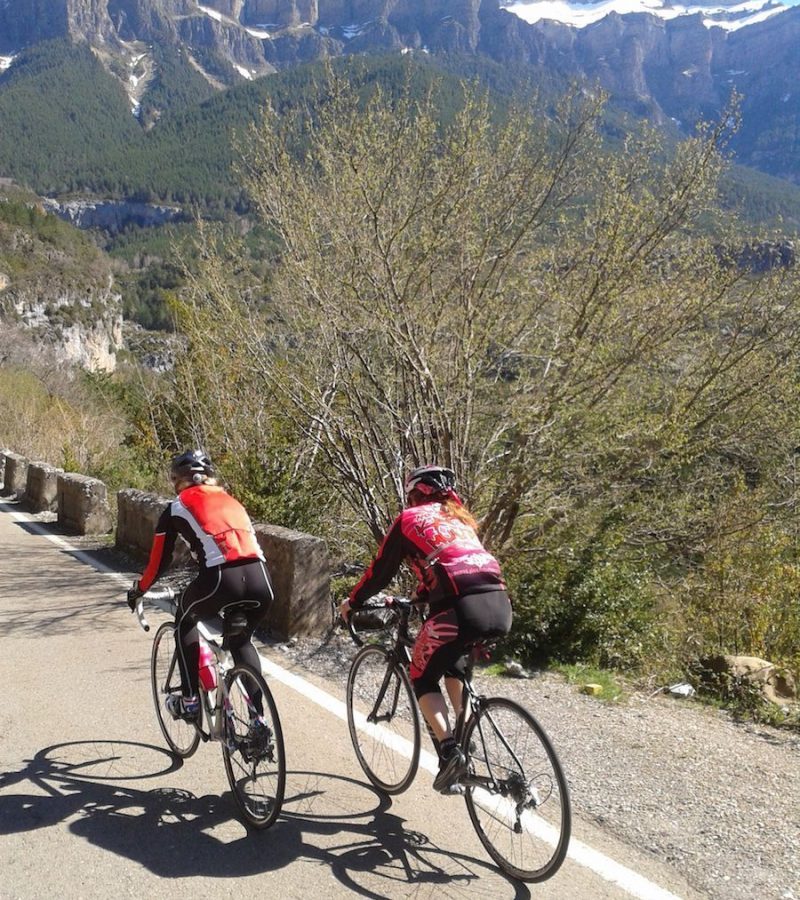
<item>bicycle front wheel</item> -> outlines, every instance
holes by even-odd
[[[227,697],[224,704],[224,730],[222,748],[226,773],[236,802],[248,824],[262,830],[272,825],[280,813],[284,797],[286,774],[286,764],[282,731],[275,702],[263,676],[246,665],[236,665],[225,677]]]
[[[555,751],[546,733],[530,713],[515,702],[504,698],[490,698],[468,724],[463,742],[467,750],[468,773],[462,781],[466,787],[465,798],[470,817],[480,840],[491,857],[506,874],[526,882],[541,882],[556,873],[566,856],[571,832],[571,811],[567,782]]]
[[[174,719],[166,706],[167,697],[172,694],[180,696],[182,692],[174,625],[170,622],[165,622],[159,627],[153,642],[151,658],[151,674],[152,692],[157,718],[163,735],[171,750],[179,757],[186,758],[194,753],[200,741],[200,731],[194,724],[183,719]]]
[[[394,662],[389,653],[382,647],[371,645],[362,648],[353,661],[348,678],[346,697],[348,725],[355,753],[364,772],[373,785],[387,794],[398,794],[407,789],[416,775],[420,753],[420,723],[418,711],[408,675],[402,666]]]

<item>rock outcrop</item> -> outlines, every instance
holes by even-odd
[[[733,89],[743,96],[743,127],[734,144],[742,162],[800,183],[795,134],[800,116],[798,82],[800,71],[800,6],[735,31],[709,27],[701,14],[682,15],[666,20],[649,13],[612,14],[582,29],[545,20],[529,24],[502,7],[497,0],[202,0],[4,0],[0,5],[0,53],[16,51],[33,42],[60,36],[89,41],[114,71],[114,48],[129,67],[132,43],[169,43],[187,52],[214,87],[321,58],[338,55],[412,49],[463,54],[482,54],[503,65],[526,65],[550,77],[599,83],[622,109],[663,122],[671,118],[689,133],[699,118],[716,119],[722,114]],[[200,50],[230,64],[228,73],[204,71]]]
[[[116,352],[122,345],[122,316],[119,295],[108,286],[89,294],[67,290],[59,292],[57,286],[21,286],[15,289],[12,284],[4,298],[5,318],[28,331],[38,342],[47,346],[56,358],[92,371],[113,371],[116,366]]]
[[[23,192],[14,192],[11,198],[0,197],[0,260],[4,266],[0,278],[0,323],[15,336],[22,332],[39,346],[46,348],[51,357],[92,370],[114,370],[116,363],[116,351],[122,344],[121,296],[115,291],[110,261],[98,249],[90,239],[44,212],[33,196]],[[25,340],[11,340],[11,346],[19,345],[21,353]],[[23,209],[29,218],[25,224],[19,224]]]
[[[179,207],[168,206],[130,201],[96,200],[79,200],[59,201],[53,198],[43,198],[42,202],[45,209],[78,228],[97,228],[114,234],[128,226],[147,227],[158,226],[184,218],[184,211]]]

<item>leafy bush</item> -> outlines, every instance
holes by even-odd
[[[661,633],[657,600],[652,588],[652,573],[645,567],[638,568],[623,559],[604,554],[597,558],[585,553],[586,558],[570,561],[543,557],[535,564],[510,560],[505,567],[514,604],[514,626],[509,642],[515,651],[529,662],[556,660],[567,663],[584,662],[603,667],[623,670],[641,667]]]

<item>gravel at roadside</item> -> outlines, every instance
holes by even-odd
[[[800,735],[761,726],[736,724],[725,714],[691,701],[635,693],[610,704],[584,695],[558,675],[540,672],[529,679],[478,675],[481,692],[512,697],[524,705],[538,718],[552,738],[567,773],[575,812],[621,839],[676,867],[695,889],[720,900],[800,900]],[[278,663],[282,659],[343,686],[355,648],[345,633],[337,632],[323,641],[304,639],[283,643],[267,642],[266,653]]]

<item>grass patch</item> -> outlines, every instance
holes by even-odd
[[[506,665],[504,662],[493,662],[483,666],[476,666],[476,669],[479,669],[482,675],[492,676],[496,676],[500,677],[505,675]]]
[[[552,669],[564,676],[568,683],[577,685],[581,688],[587,685],[600,685],[600,691],[593,695],[598,699],[608,701],[614,701],[623,696],[623,688],[615,674],[608,670],[580,664],[555,664]]]

